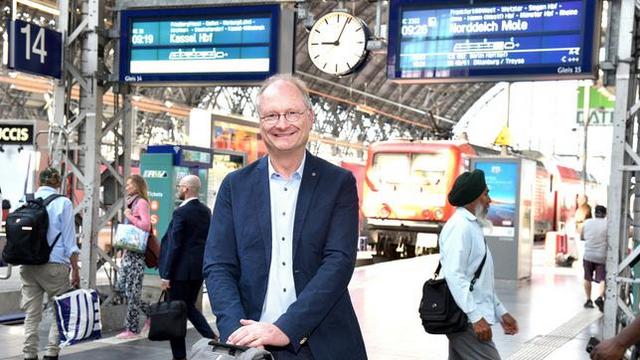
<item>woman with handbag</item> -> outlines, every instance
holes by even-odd
[[[148,308],[142,305],[141,299],[145,265],[145,253],[128,250],[124,250],[121,265],[118,271],[118,281],[115,288],[120,292],[124,294],[127,300],[127,311],[125,319],[125,330],[115,337],[121,339],[134,338],[140,334],[139,323],[140,312],[144,312],[148,318]],[[125,189],[127,195],[126,200],[126,208],[124,214],[126,218],[125,223],[133,225],[146,232],[149,232],[151,228],[149,203],[147,185],[143,177],[139,175],[132,175],[127,178]],[[149,321],[147,318],[142,332],[148,331]]]

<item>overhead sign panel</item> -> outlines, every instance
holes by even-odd
[[[0,145],[32,145],[34,142],[34,125],[20,124],[0,124]]]
[[[9,32],[9,47],[8,68],[31,73],[38,75],[51,76],[57,78],[61,78],[62,60],[62,34],[58,32],[38,26],[34,24],[20,20],[7,21]]]
[[[523,0],[495,2],[477,1],[470,6],[469,1],[391,0],[388,59],[388,77],[393,80],[412,82],[448,82],[592,78],[596,76],[597,27],[599,15],[598,1],[586,0],[545,1]]]
[[[163,10],[153,9],[126,10],[122,12],[121,23],[121,47],[120,80],[128,82],[158,82],[249,81],[259,81],[282,70],[279,66],[280,25],[281,17],[280,5],[263,5],[259,6],[172,9]]]

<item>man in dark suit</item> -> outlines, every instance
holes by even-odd
[[[261,133],[269,155],[246,167],[230,174],[224,179],[218,193],[205,250],[204,269],[205,279],[222,340],[233,344],[267,348],[279,359],[340,359],[361,360],[367,357],[363,339],[347,288],[355,266],[358,231],[358,203],[355,179],[351,173],[310,154],[305,148],[314,118],[305,84],[290,75],[277,75],[265,81],[257,96]]]
[[[201,183],[198,177],[194,175],[187,175],[180,180],[178,187],[178,196],[183,202],[173,213],[171,222],[161,242],[161,248],[159,270],[162,281],[161,286],[162,290],[169,290],[169,299],[174,300],[182,300],[186,302],[188,318],[200,334],[207,338],[215,338],[215,334],[200,311],[196,308],[195,304],[203,281],[202,266],[205,243],[209,228],[209,222],[211,215],[209,208],[197,199]],[[174,359],[186,359],[186,347],[184,338],[177,338],[170,341]]]

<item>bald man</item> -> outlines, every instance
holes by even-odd
[[[183,201],[173,213],[172,219],[161,242],[161,249],[159,270],[162,281],[161,288],[168,291],[170,300],[183,300],[187,305],[187,316],[196,329],[204,338],[215,338],[215,334],[200,311],[194,306],[203,281],[202,269],[204,248],[208,233],[211,214],[210,209],[198,200],[198,195],[201,185],[200,179],[194,175],[187,175],[181,179],[177,188],[179,199]],[[186,346],[184,338],[177,338],[170,341],[174,360],[186,359]]]

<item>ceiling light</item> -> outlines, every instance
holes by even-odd
[[[61,14],[60,13],[59,9],[52,7],[49,5],[39,2],[31,0],[17,0],[17,3],[19,3],[31,8],[37,9],[55,16],[59,16]]]

